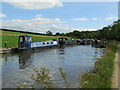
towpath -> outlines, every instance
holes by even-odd
[[[118,63],[119,61],[118,66],[118,70],[119,74],[117,75],[119,76],[118,79],[119,77],[118,84],[119,90],[120,90],[120,43],[118,46],[119,51],[118,52]]]
[[[118,88],[120,90],[120,77],[119,79],[120,75],[120,42],[118,45],[118,50],[116,54],[116,56],[114,62],[114,68],[115,68],[113,73],[112,80],[112,88]]]
[[[11,52],[11,50],[16,48],[18,47],[13,47],[1,48],[0,46],[0,54],[5,53]]]

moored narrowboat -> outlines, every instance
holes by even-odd
[[[58,46],[58,41],[57,40],[43,41],[32,41],[32,36],[26,35],[21,35],[23,36],[19,36],[18,47],[18,49],[24,49],[22,50],[26,49],[30,49],[41,48],[45,47]]]

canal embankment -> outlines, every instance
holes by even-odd
[[[120,76],[120,43],[119,45],[118,48],[119,46],[118,55],[118,67],[119,73],[118,71],[118,76]],[[120,78],[117,79],[119,79],[118,82],[118,87],[120,90]]]
[[[119,73],[120,67],[120,42],[118,45],[118,49],[116,53],[116,56],[114,62],[114,70],[112,78],[112,88],[119,88],[120,90],[120,84],[119,86],[120,82],[120,81],[118,77],[120,76],[120,71]]]
[[[115,41],[108,41],[107,43],[106,54],[99,59],[98,60],[95,64],[95,66],[93,70],[88,73],[87,73],[82,76],[82,81],[80,87],[81,88],[111,88],[112,84],[112,80],[111,79],[113,74],[114,68],[114,60],[117,49],[117,42]]]
[[[0,48],[0,54],[8,53],[13,52],[14,52],[19,48],[17,47],[11,47],[7,48]]]

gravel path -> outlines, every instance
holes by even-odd
[[[119,90],[120,90],[120,77],[119,79],[120,75],[120,42],[118,46],[118,52],[117,50],[116,56],[114,62],[114,68],[115,68],[113,73],[112,80],[112,88],[119,88]]]
[[[118,66],[118,84],[119,90],[120,90],[120,43],[119,45],[118,48],[119,46],[118,57],[118,63],[119,61]]]

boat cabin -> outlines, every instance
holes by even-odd
[[[32,42],[32,36],[26,35],[22,35],[18,37],[20,38],[19,39],[18,44],[19,48],[26,48],[30,46],[30,42]]]

